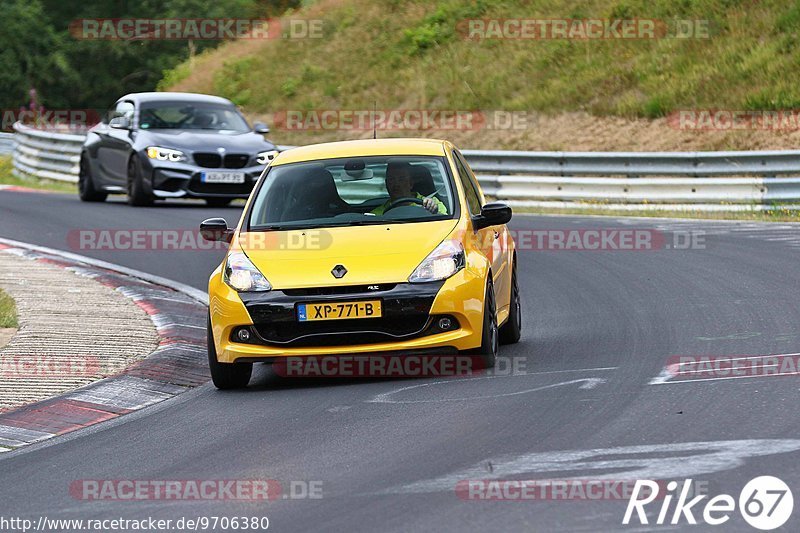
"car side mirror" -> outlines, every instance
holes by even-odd
[[[234,230],[229,228],[225,219],[223,218],[210,218],[203,221],[200,225],[200,233],[204,240],[214,242],[225,242],[229,243],[232,241]]]
[[[265,124],[260,122],[256,122],[254,125],[253,131],[256,133],[261,134],[266,134],[270,132],[270,131],[269,127]]]
[[[507,204],[496,202],[487,204],[482,207],[480,215],[473,217],[473,227],[477,230],[492,226],[506,224],[512,219],[512,209]]]
[[[114,129],[120,129],[125,130],[130,129],[130,122],[128,118],[124,116],[120,116],[110,119],[109,126]]]

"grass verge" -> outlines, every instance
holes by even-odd
[[[12,172],[13,167],[12,158],[8,156],[0,157],[0,185],[7,185],[23,187],[40,190],[46,190],[55,192],[70,193],[77,193],[77,185],[72,183],[43,179],[39,179],[15,176]]]
[[[7,295],[4,291],[0,290],[0,328],[16,328],[18,325],[15,302],[11,297]]]

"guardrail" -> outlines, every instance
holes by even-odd
[[[85,138],[85,134],[75,134],[54,132],[33,128],[18,123],[14,124],[16,146],[13,153],[14,172],[16,175],[72,182],[78,182],[80,151]]]
[[[587,208],[626,210],[693,210],[716,211],[731,210],[800,209],[800,205],[775,205],[784,202],[800,202],[800,151],[684,152],[532,152],[464,150],[463,154],[476,174],[485,193],[515,206],[562,208]]]
[[[7,155],[12,154],[14,146],[14,135],[11,133],[0,132],[0,155]]]
[[[800,151],[700,152],[535,152],[463,150],[464,155],[477,176],[485,193],[515,206],[569,208],[675,210],[757,210],[781,208],[800,210],[800,184]],[[21,175],[73,182],[77,181],[80,150],[85,135],[48,132],[15,124],[14,172]],[[282,151],[292,146],[278,146]]]

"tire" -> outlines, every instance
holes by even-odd
[[[516,258],[512,268],[511,292],[510,309],[509,316],[505,324],[502,325],[499,330],[500,335],[499,339],[501,344],[514,344],[520,341],[522,326],[521,298],[518,284],[517,275]]]
[[[224,207],[229,205],[232,201],[232,199],[224,198],[207,198],[205,201],[209,207]]]
[[[104,202],[108,195],[107,193],[97,190],[94,184],[91,174],[91,167],[86,154],[83,154],[80,159],[79,171],[78,190],[80,199],[85,202]]]
[[[481,345],[477,350],[476,354],[479,358],[481,367],[485,369],[489,369],[494,367],[499,349],[499,333],[497,325],[496,312],[496,307],[493,284],[490,278],[487,286],[484,306]]]
[[[129,205],[134,206],[149,206],[153,204],[154,198],[145,190],[144,179],[141,171],[141,167],[135,156],[132,156],[128,164],[128,178],[127,182],[128,198]]]
[[[222,363],[218,361],[209,317],[207,320],[207,339],[208,357],[211,376],[215,387],[221,390],[241,389],[246,387],[251,377],[252,371],[252,363]]]

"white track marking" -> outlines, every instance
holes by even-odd
[[[454,491],[460,481],[482,479],[518,479],[522,474],[541,481],[548,479],[568,480],[577,479],[608,480],[641,479],[674,479],[689,478],[737,468],[745,464],[747,458],[794,452],[800,449],[800,439],[750,439],[741,440],[674,443],[670,444],[625,446],[584,450],[571,450],[544,452],[535,452],[487,458],[469,467],[440,476],[419,481],[386,490],[389,494],[428,493]],[[486,470],[487,460],[492,466],[492,472]]]
[[[489,395],[461,397],[457,398],[440,398],[428,400],[392,400],[391,396],[410,390],[420,388],[434,386],[444,384],[455,384],[485,379],[493,379],[495,376],[486,376],[482,377],[455,380],[449,380],[439,381],[404,387],[385,393],[380,394],[367,401],[367,403],[382,403],[401,404],[424,403],[432,403],[486,399],[506,397],[530,393],[554,388],[569,385],[581,383],[580,389],[593,389],[598,385],[607,382],[607,379],[597,378],[584,378],[551,384],[509,393]],[[508,377],[518,377],[529,376],[530,374],[515,376],[505,376]]]
[[[553,371],[531,372],[524,375],[542,375],[564,373],[584,372],[597,371],[602,371],[615,370],[620,367],[598,367],[596,368],[585,368],[579,369],[559,370]],[[509,376],[494,376],[497,377],[511,377]]]

